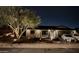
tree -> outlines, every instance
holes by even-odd
[[[15,7],[11,6],[9,7],[0,7],[0,21],[3,21],[5,25],[9,26],[12,30],[13,32],[14,33],[15,33],[17,40],[15,41],[19,40],[28,27],[34,28],[36,26],[40,24],[40,17],[38,16],[32,11],[28,9],[21,7]],[[2,24],[2,23],[1,22],[1,24]]]

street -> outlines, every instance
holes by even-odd
[[[58,48],[48,49],[44,49],[32,48],[0,48],[0,53],[79,53],[79,49],[77,48],[78,49],[74,48]]]
[[[0,43],[0,53],[79,53],[79,44],[77,43],[71,43],[73,44],[69,43],[71,44],[67,43],[58,44],[52,43],[13,43],[15,44],[7,43]]]

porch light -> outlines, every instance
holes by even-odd
[[[52,31],[50,30],[49,28],[48,32]]]

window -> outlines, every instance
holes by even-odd
[[[74,36],[79,36],[78,34],[74,34]]]
[[[31,34],[34,34],[36,32],[33,30],[32,29]]]
[[[48,35],[48,31],[42,31],[42,35]]]
[[[65,36],[69,37],[73,37],[70,35],[65,35]]]

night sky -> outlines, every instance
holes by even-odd
[[[25,7],[34,11],[40,16],[41,16],[41,20],[42,18],[41,23],[40,25],[51,26],[60,26],[61,25],[73,28],[77,27],[75,28],[79,28],[79,7],[77,6],[35,6],[37,7],[33,6],[28,6],[30,7]]]

